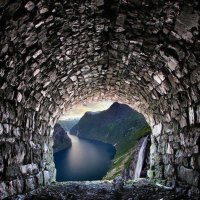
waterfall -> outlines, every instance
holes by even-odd
[[[148,140],[148,136],[146,136],[139,151],[137,163],[135,170],[134,180],[135,179],[140,178],[140,176],[142,169],[144,161],[146,149],[147,144]]]

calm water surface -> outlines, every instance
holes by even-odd
[[[73,135],[69,135],[72,141],[72,146],[68,149],[63,150],[54,154],[54,158],[55,166],[57,171],[56,176],[56,181],[74,181],[95,180],[101,180],[111,166],[113,158],[116,152],[116,151],[113,145],[93,140],[82,139],[78,137]]]

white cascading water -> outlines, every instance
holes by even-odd
[[[148,136],[146,136],[139,151],[138,158],[135,171],[134,179],[140,178],[140,176],[142,169],[145,156],[146,149],[148,140]]]

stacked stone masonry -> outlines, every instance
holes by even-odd
[[[75,104],[89,100],[114,99],[130,105],[145,115],[152,129],[151,162],[149,177],[164,184],[184,188],[193,196],[199,196],[200,180],[200,33],[200,4],[198,0],[178,0],[174,1],[162,0],[72,0],[30,0],[1,0],[0,5],[0,199],[18,193],[25,192],[46,184],[53,180],[55,173],[52,152],[52,128],[64,109],[68,109]]]

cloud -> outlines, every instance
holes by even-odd
[[[65,112],[63,116],[61,116],[59,120],[63,120],[73,118],[80,118],[86,113],[84,112],[90,111],[95,112],[105,110],[109,108],[113,103],[112,101],[108,101],[104,100],[105,101],[97,102],[89,103],[85,103],[81,105],[76,105],[69,110],[70,111]]]

